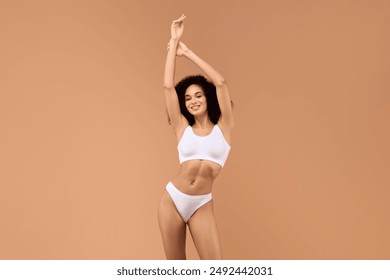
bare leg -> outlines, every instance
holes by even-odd
[[[198,252],[200,259],[222,259],[222,254],[220,242],[215,218],[213,208],[213,202],[212,200],[207,203],[198,209],[188,221],[189,228],[196,248]]]
[[[161,235],[166,256],[167,259],[171,259],[175,260],[186,259],[185,249],[186,231],[186,225],[181,217],[177,211],[176,207],[173,202],[171,198],[167,192],[165,192],[161,200],[158,211],[158,218]]]

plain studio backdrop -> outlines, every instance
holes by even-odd
[[[157,207],[166,184],[176,173],[179,166],[175,138],[167,120],[163,95],[162,80],[171,21],[183,13],[187,15],[182,41],[225,76],[233,100],[236,124],[230,156],[212,190],[225,259],[390,259],[390,180],[389,176],[390,164],[390,2],[385,0],[329,1],[318,0],[164,1],[111,1],[1,1],[0,10],[0,259],[165,259],[157,221]],[[186,75],[201,72],[190,62],[178,57],[176,81]],[[197,259],[197,253],[188,236],[188,258]]]

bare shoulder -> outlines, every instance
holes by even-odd
[[[183,135],[186,129],[189,125],[188,121],[186,120],[184,116],[183,115],[183,120],[178,124],[174,127],[173,128],[174,133],[176,137],[177,142],[178,144]]]
[[[219,119],[218,126],[221,130],[223,135],[230,146],[232,142],[232,139],[233,125],[229,124],[226,123],[220,120]]]

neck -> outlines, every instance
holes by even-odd
[[[192,126],[195,126],[197,128],[205,129],[213,126],[213,124],[210,120],[208,116],[207,117],[199,118],[195,117],[195,124]]]

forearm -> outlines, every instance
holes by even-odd
[[[168,51],[165,65],[164,76],[164,80],[163,82],[164,88],[170,89],[174,87],[175,64],[177,46],[179,41],[177,40],[171,39],[170,44]]]
[[[225,80],[221,74],[205,61],[197,55],[192,51],[191,50],[187,50],[184,54],[185,56],[199,67],[212,81],[216,86],[221,86],[225,84]]]

